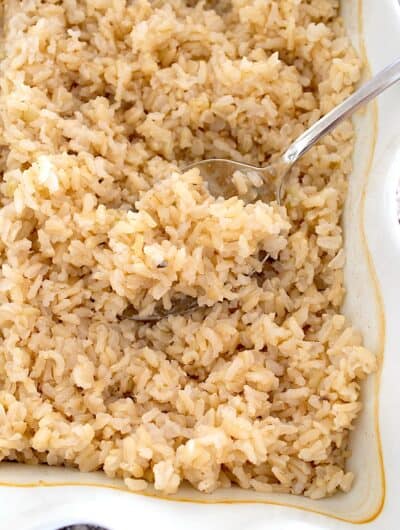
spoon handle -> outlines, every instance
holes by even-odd
[[[383,91],[395,83],[400,80],[400,56],[398,59],[374,76],[349,97],[314,124],[306,131],[296,139],[282,156],[283,160],[288,166],[292,165],[316,143],[338,125],[342,121],[352,115],[358,108],[372,100]]]

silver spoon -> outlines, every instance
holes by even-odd
[[[323,117],[297,138],[281,156],[270,165],[263,167],[254,166],[250,164],[224,159],[216,158],[199,161],[185,167],[184,171],[194,168],[199,168],[202,176],[207,182],[210,193],[215,196],[222,196],[227,198],[238,193],[233,184],[232,177],[235,171],[248,172],[256,172],[262,176],[263,182],[267,185],[271,180],[276,181],[275,198],[279,204],[282,203],[286,181],[292,167],[312,146],[331,131],[340,123],[351,115],[362,106],[371,101],[382,92],[400,80],[400,57],[398,59],[374,76],[344,101]],[[141,316],[135,313],[132,307],[128,307],[120,317],[145,322],[157,321],[171,315],[186,314],[198,308],[197,298],[182,296],[174,304],[172,308],[166,309],[160,307],[153,315]],[[254,188],[246,199],[246,202],[252,202],[265,196],[265,185],[258,188]]]

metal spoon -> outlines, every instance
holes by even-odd
[[[264,167],[258,167],[246,163],[217,158],[204,160],[191,164],[183,169],[184,171],[194,168],[199,168],[202,176],[207,182],[210,193],[215,196],[222,196],[227,198],[238,193],[233,184],[232,177],[235,171],[247,172],[252,171],[260,174],[265,184],[259,188],[253,188],[246,198],[246,202],[252,202],[265,197],[266,186],[272,182],[276,182],[275,197],[278,203],[282,203],[286,181],[292,167],[312,146],[336,127],[341,122],[352,115],[359,108],[372,100],[382,92],[400,80],[400,57],[397,60],[374,76],[344,101],[323,117],[297,138],[281,156],[273,163]],[[130,319],[144,322],[157,321],[171,315],[186,314],[198,308],[197,299],[189,296],[182,296],[174,304],[172,308],[167,310],[161,307],[153,315],[141,316],[135,313],[132,307],[128,307],[121,316]]]

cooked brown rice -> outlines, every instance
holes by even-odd
[[[143,490],[151,483],[163,493],[174,493],[184,480],[205,493],[235,484],[263,492],[287,492],[320,498],[351,487],[353,474],[345,471],[349,433],[360,410],[360,380],[375,369],[375,357],[363,347],[361,337],[340,312],[343,295],[343,241],[340,220],[351,164],[354,131],[350,122],[344,123],[302,159],[290,178],[284,208],[260,202],[247,205],[237,197],[225,200],[212,197],[197,169],[184,173],[178,169],[202,157],[220,156],[262,164],[352,91],[360,73],[360,63],[343,30],[338,0],[234,0],[221,2],[169,0],[5,0],[1,77],[0,308],[0,460],[75,466],[84,471],[102,469],[109,477],[121,477],[131,490]],[[189,315],[170,317],[154,324],[140,324],[120,317],[128,306],[151,314],[158,299],[168,308],[173,297],[182,293],[197,297],[202,308]],[[271,256],[261,271],[264,252]]]

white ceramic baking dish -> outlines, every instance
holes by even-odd
[[[400,325],[397,321],[400,316],[400,230],[397,220],[395,194],[397,182],[400,177],[400,85],[381,95],[378,104],[372,105],[356,118],[357,136],[354,167],[344,221],[347,253],[346,280],[348,293],[344,309],[356,326],[363,330],[367,345],[381,357],[381,372],[367,380],[363,390],[364,408],[351,442],[353,455],[347,465],[357,474],[352,492],[317,501],[286,495],[266,495],[235,489],[218,492],[211,496],[197,494],[190,490],[180,492],[179,498],[165,499],[131,493],[125,490],[122,484],[105,478],[102,474],[83,474],[71,470],[10,464],[0,464],[0,530],[54,530],[68,524],[83,522],[97,524],[112,530],[125,530],[142,527],[148,530],[219,529],[274,530],[347,529],[357,523],[372,529],[394,530],[400,527],[400,452],[397,447],[400,440],[400,425],[398,413],[400,406]],[[400,7],[397,0],[342,0],[344,17],[355,46],[365,54],[373,74],[400,55]]]

